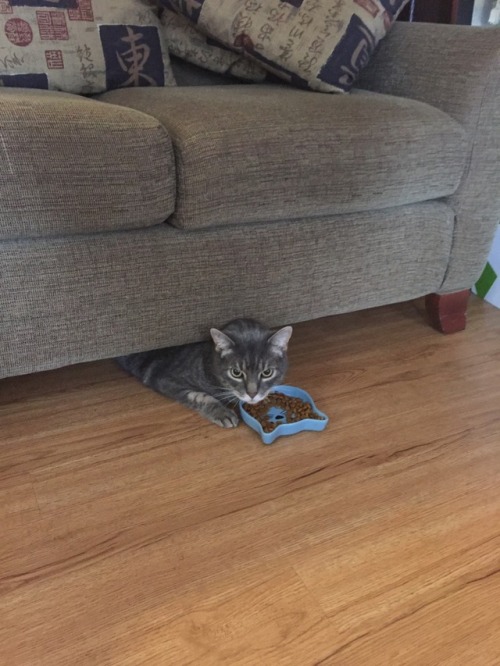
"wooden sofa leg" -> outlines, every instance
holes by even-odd
[[[427,314],[430,320],[431,325],[439,331],[445,334],[453,333],[464,330],[466,326],[467,308],[470,290],[456,292],[447,294],[438,294],[434,293],[426,296],[425,302]]]

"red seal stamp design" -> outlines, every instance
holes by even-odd
[[[69,40],[69,35],[66,20],[64,13],[60,11],[37,11],[36,13],[38,26],[41,40],[48,40],[52,41],[63,40]]]
[[[94,16],[92,4],[92,0],[79,0],[77,9],[67,9],[69,19],[75,21],[94,21]]]
[[[11,18],[5,24],[5,34],[8,40],[13,44],[17,46],[27,46],[33,41],[33,33],[30,25],[27,21],[17,18]]]
[[[63,54],[61,50],[46,50],[45,55],[47,67],[49,69],[64,69],[64,65]]]
[[[12,14],[13,10],[10,4],[9,0],[0,0],[0,14]]]

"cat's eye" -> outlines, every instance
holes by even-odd
[[[274,374],[274,372],[275,372],[273,368],[267,368],[260,373],[262,378],[267,379],[271,378]]]
[[[232,378],[237,379],[241,379],[244,375],[244,373],[238,368],[230,368],[229,373]]]

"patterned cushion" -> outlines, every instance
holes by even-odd
[[[60,90],[68,92],[90,94],[121,87],[175,85],[164,38],[157,12],[147,0],[0,0],[0,85],[11,87],[25,87]]]
[[[278,76],[298,86],[329,92],[350,90],[360,71],[367,63],[377,44],[386,34],[407,0],[160,0],[165,6],[183,13],[202,32],[247,55]]]
[[[170,10],[165,9],[161,19],[164,27],[167,44],[170,53],[186,61],[208,70],[219,73],[233,76],[241,79],[253,81],[263,81],[266,77],[266,70],[256,63],[229,49],[216,41],[197,31],[186,18]]]

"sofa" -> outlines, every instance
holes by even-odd
[[[204,339],[209,327],[239,316],[252,316],[274,326],[427,296],[430,315],[444,331],[463,327],[467,292],[481,273],[500,215],[499,161],[500,155],[500,34],[499,29],[396,23],[350,95],[330,95],[294,89],[282,83],[243,84],[176,62],[177,88],[140,88],[115,90],[91,99],[65,93],[9,88],[0,89],[0,378],[156,348]]]

